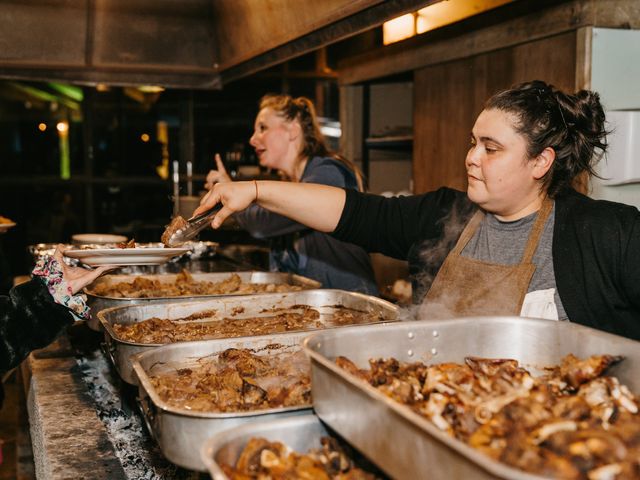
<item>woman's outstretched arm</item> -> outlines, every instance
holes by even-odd
[[[334,231],[340,219],[345,203],[345,193],[343,189],[319,184],[284,182],[280,181],[249,181],[245,182],[218,183],[203,198],[199,207],[194,212],[194,216],[203,213],[219,203],[223,206],[212,222],[212,228],[218,228],[229,215],[245,209],[254,202],[270,211],[290,218],[313,229],[323,232],[330,232]]]

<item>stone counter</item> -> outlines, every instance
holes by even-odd
[[[135,390],[114,376],[106,359],[99,349],[79,355],[71,346],[70,337],[66,335],[46,349],[36,351],[26,360],[24,368],[27,385],[27,400],[36,474],[39,479],[107,479],[111,480],[130,479],[155,479],[186,480],[205,479],[209,476],[179,468],[165,460],[143,425],[143,420],[133,405]],[[83,325],[75,325],[74,329],[87,328]]]
[[[77,322],[62,337],[47,348],[33,352],[22,366],[25,382],[27,402],[36,474],[39,479],[54,480],[62,479],[87,480],[153,479],[182,480],[205,479],[209,476],[182,469],[165,460],[144,426],[144,421],[135,407],[135,389],[121,381],[110,367],[99,347],[104,335],[91,330],[82,322]],[[211,258],[171,265],[177,272],[184,268],[194,272],[213,272],[247,270],[255,270],[254,266],[220,255]],[[149,271],[140,273],[162,273]]]

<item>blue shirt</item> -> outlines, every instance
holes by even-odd
[[[338,240],[327,234],[313,230],[301,224],[267,210],[257,205],[251,205],[248,209],[235,215],[236,221],[254,237],[270,239],[270,267],[272,271],[292,272],[321,282],[324,288],[333,288],[378,295],[378,291],[374,278],[369,256],[361,247]],[[315,183],[350,189],[357,190],[357,181],[354,173],[336,159],[325,157],[313,157],[307,162],[300,183]]]

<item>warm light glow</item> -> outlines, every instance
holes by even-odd
[[[163,87],[154,85],[143,85],[136,88],[143,93],[159,93],[164,91],[165,90]]]
[[[464,0],[451,0],[437,3],[436,3],[422,9],[417,12],[417,34],[423,33],[455,22],[511,2],[513,0],[478,0],[471,2]]]
[[[416,34],[415,23],[415,14],[407,14],[384,23],[383,26],[383,43],[386,45],[414,36]]]
[[[383,43],[386,45],[447,25],[511,2],[514,0],[476,0],[472,2],[468,0],[448,0],[438,2],[430,5],[413,14],[409,14],[398,17],[383,24]]]
[[[110,88],[109,86],[105,84],[100,83],[96,85],[96,90],[99,92],[106,92],[110,90]]]
[[[38,128],[41,132],[42,132],[46,131],[47,127],[48,126],[44,123],[39,123]]]
[[[141,138],[142,142],[149,142],[150,138],[149,134],[143,133],[140,138]]]
[[[67,121],[61,121],[56,124],[56,128],[58,132],[60,162],[60,178],[65,179],[69,179],[71,176],[70,157],[69,134],[68,136],[69,125]]]

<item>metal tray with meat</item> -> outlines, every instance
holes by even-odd
[[[171,299],[176,302],[236,295],[250,295],[320,288],[320,282],[292,273],[250,271],[238,272],[195,273],[183,272],[176,274],[141,275],[104,275],[86,289],[87,301],[93,313],[87,325],[94,330],[100,331],[100,323],[96,315],[103,309],[114,307],[132,305],[147,305]]]
[[[382,328],[367,326],[354,330],[315,332],[302,343],[312,363],[312,390],[315,410],[319,417],[390,476],[399,479],[422,478],[426,471],[431,479],[502,478],[516,479],[567,478],[612,479],[635,478],[632,470],[640,468],[640,421],[637,398],[631,392],[640,392],[640,342],[570,323],[514,317],[481,317],[434,321],[399,322]]]
[[[269,421],[261,421],[219,432],[205,442],[201,450],[201,457],[213,480],[232,480],[238,478],[269,478],[270,475],[277,478],[317,478],[330,479],[334,478],[360,480],[380,480],[386,478],[381,472],[350,447],[332,431],[325,426],[316,415],[309,414]]]
[[[185,303],[168,301],[151,304],[106,309],[97,314],[105,332],[105,349],[123,380],[132,385],[135,381],[131,366],[131,355],[169,343],[208,339],[277,334],[287,335],[311,330],[394,321],[398,319],[398,307],[388,302],[372,296],[339,290],[323,289],[274,294],[239,296]]]
[[[178,343],[168,345],[136,355],[132,361],[138,385],[138,401],[148,428],[166,458],[176,464],[189,469],[205,471],[205,466],[199,455],[200,449],[206,440],[219,431],[258,420],[278,418],[306,413],[311,409],[309,364],[299,345],[301,334]]]

